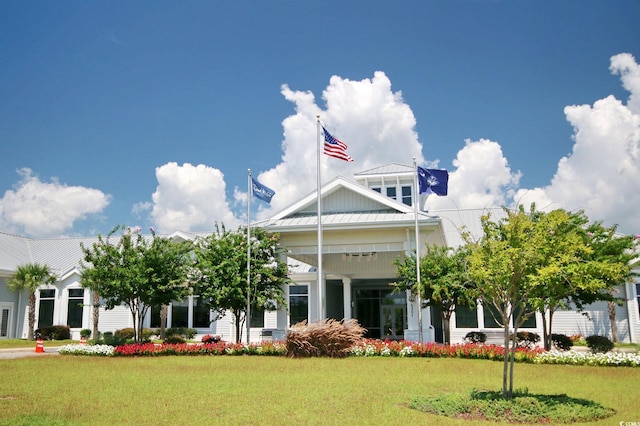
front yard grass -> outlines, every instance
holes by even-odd
[[[469,393],[474,389],[499,390],[501,383],[503,363],[485,360],[417,358],[355,357],[343,359],[227,356],[136,357],[130,358],[58,356],[0,360],[0,425],[31,424],[79,425],[126,424],[146,425],[167,424],[251,424],[424,425],[458,425],[462,420],[421,412],[408,407],[415,398],[454,393]],[[639,421],[637,403],[640,398],[640,368],[516,364],[516,388],[526,388],[533,394],[551,395],[564,394],[571,398],[590,400],[615,410],[614,416],[600,421],[572,424],[607,425]],[[470,424],[496,425],[501,422],[474,421]]]

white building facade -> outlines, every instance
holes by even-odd
[[[439,313],[427,307],[419,313],[417,302],[406,292],[394,292],[388,284],[397,280],[395,260],[416,250],[416,235],[420,248],[427,244],[454,246],[462,244],[460,228],[476,236],[481,236],[480,217],[486,210],[449,210],[428,213],[414,207],[414,176],[412,167],[396,164],[391,164],[356,174],[353,179],[339,177],[324,185],[320,191],[322,202],[321,228],[322,254],[318,255],[317,191],[312,193],[267,220],[254,224],[280,234],[282,246],[286,248],[292,283],[285,287],[287,306],[252,318],[249,340],[254,343],[264,339],[283,339],[289,327],[303,319],[311,322],[326,318],[355,319],[367,330],[367,338],[442,341],[443,332]],[[27,338],[27,292],[9,292],[7,281],[19,265],[30,263],[47,264],[59,278],[54,285],[40,287],[36,293],[36,328],[52,325],[69,325],[73,339],[79,339],[80,329],[92,329],[92,294],[80,286],[81,244],[90,247],[98,238],[34,239],[0,233],[0,338]],[[235,340],[235,326],[231,314],[217,320],[197,296],[191,296],[183,301],[171,303],[167,312],[167,327],[186,327],[195,329],[198,335],[215,334],[226,340]],[[606,303],[597,303],[588,307],[586,316],[573,310],[555,312],[553,333],[612,336]],[[616,311],[619,340],[629,342],[640,342],[640,283],[629,283],[620,288],[619,297],[625,302]],[[462,342],[467,332],[481,330],[491,335],[500,328],[482,306],[472,309],[459,307],[451,318],[451,343]],[[100,308],[99,330],[105,332],[134,326],[127,307],[121,306],[109,311]],[[160,307],[153,307],[145,320],[145,327],[156,328],[160,326]],[[542,319],[538,313],[522,329],[542,334]],[[196,239],[198,235],[177,231],[169,237],[176,239]],[[501,218],[502,209],[494,209],[490,212]],[[322,258],[322,268],[318,268],[318,258]]]

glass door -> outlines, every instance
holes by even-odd
[[[400,305],[382,305],[381,314],[381,319],[383,334],[381,339],[400,340],[404,339],[405,322],[406,314],[406,306]]]

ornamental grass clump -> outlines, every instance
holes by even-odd
[[[302,357],[321,357],[340,358],[350,356],[350,350],[355,344],[361,340],[366,330],[354,319],[339,321],[332,319],[328,319],[309,324],[305,321],[294,325],[287,335],[286,342],[286,352],[287,356],[295,358]]]

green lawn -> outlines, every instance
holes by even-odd
[[[174,424],[186,425],[195,424],[268,424],[407,425],[470,424],[463,421],[425,414],[406,407],[413,396],[469,391],[474,388],[496,390],[500,389],[502,363],[482,360],[411,358],[290,359],[281,357],[239,356],[194,356],[143,358],[113,358],[66,356],[36,356],[22,359],[0,360],[0,425],[132,424],[141,425]],[[616,410],[614,417],[588,425],[609,425],[639,421],[640,369],[551,365],[516,364],[516,388],[529,388],[531,393],[554,394],[565,393],[571,397],[589,399]]]

